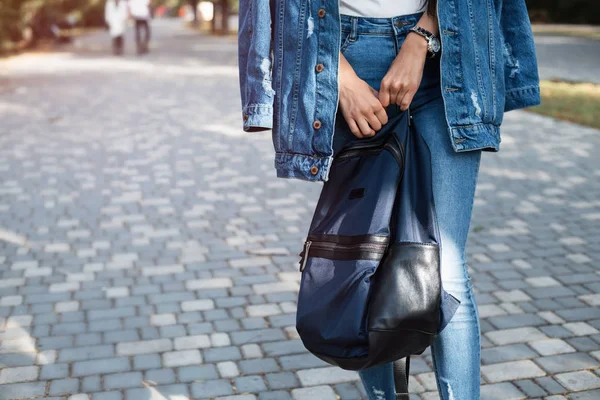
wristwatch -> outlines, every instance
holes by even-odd
[[[423,37],[427,40],[428,44],[428,55],[431,59],[440,52],[441,46],[439,39],[432,33],[425,29],[415,24],[410,30],[410,32],[413,32]]]

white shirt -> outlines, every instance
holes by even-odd
[[[150,0],[129,0],[129,5],[130,11],[134,19],[150,19],[151,15],[150,14]]]
[[[124,34],[126,29],[126,25],[128,17],[128,13],[127,4],[125,0],[120,0],[118,5],[115,0],[107,0],[105,8],[105,20],[109,27],[110,35],[114,37],[120,36]]]
[[[426,8],[426,3],[422,0],[340,0],[340,14],[363,17],[383,18],[387,18],[404,15],[413,14],[422,11]]]

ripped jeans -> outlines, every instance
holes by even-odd
[[[450,323],[435,340],[432,346],[433,361],[439,394],[443,400],[478,400],[480,396],[480,335],[478,315],[471,283],[466,264],[465,252],[481,155],[480,151],[456,153],[452,147],[446,122],[440,83],[440,61],[438,57],[426,61],[422,82],[411,104],[412,121],[416,132],[424,137],[432,153],[433,190],[442,245],[441,275],[444,288],[462,302]],[[415,14],[392,18],[369,18],[342,16],[342,52],[359,77],[378,91],[381,81],[398,52],[410,28],[416,24],[421,14]],[[392,363],[359,371],[370,400],[395,400]],[[339,149],[350,141],[357,140],[350,132],[340,112],[337,117],[336,131],[334,138],[334,149]],[[397,108],[392,106],[387,110],[389,114],[397,112]]]

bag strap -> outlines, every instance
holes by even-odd
[[[395,385],[396,396],[396,400],[409,400],[408,383],[410,363],[410,356],[402,359],[396,360],[393,364],[393,369]]]

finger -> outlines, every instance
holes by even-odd
[[[374,131],[378,131],[381,129],[382,125],[378,117],[373,113],[372,113],[366,117],[369,124]]]
[[[400,108],[402,111],[406,111],[409,107],[412,102],[413,99],[415,94],[413,91],[408,91],[403,97],[398,104],[399,104]]]
[[[375,115],[379,121],[380,121],[381,125],[385,125],[388,121],[388,117],[386,112],[384,108],[383,107],[379,107],[375,112]]]
[[[397,93],[395,98],[394,99],[394,103],[400,106],[404,97],[408,92],[408,89],[403,89]]]
[[[363,136],[368,137],[372,136],[376,133],[375,132],[369,125],[366,119],[358,119],[357,123]]]
[[[378,98],[383,107],[387,107],[390,103],[390,98],[389,87],[386,81],[384,79],[381,84],[380,90],[378,93]]]
[[[347,119],[347,123],[348,125],[350,130],[354,136],[360,139],[364,137],[363,136],[355,120],[349,118]]]

